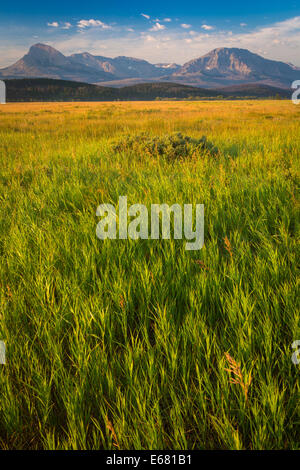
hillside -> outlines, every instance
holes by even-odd
[[[152,100],[158,97],[163,98],[188,98],[189,96],[208,97],[216,96],[218,95],[217,91],[198,88],[190,86],[182,85],[175,83],[161,83],[157,83],[146,83],[123,87],[118,89],[119,94],[120,98],[127,99],[148,99]]]
[[[271,87],[264,85],[255,85],[251,84],[228,87],[220,89],[206,89],[173,83],[146,83],[120,88],[114,88],[101,86],[78,82],[41,78],[37,79],[17,79],[5,80],[7,88],[7,102],[54,101],[103,101],[126,100],[154,100],[158,98],[163,99],[189,99],[227,97],[238,98],[248,97],[255,98],[265,98],[279,96],[282,98],[289,98],[290,92],[285,90]]]
[[[84,83],[71,81],[59,80],[44,78],[40,78],[36,79],[18,79],[4,80],[7,88],[7,102],[32,101],[91,101],[96,100],[98,101],[113,100],[118,98],[118,90],[113,88],[105,87]]]
[[[249,84],[234,85],[221,88],[218,89],[219,93],[225,96],[230,95],[236,97],[245,97],[245,96],[249,97],[262,98],[273,97],[278,95],[282,98],[290,98],[291,94],[290,90],[286,90],[284,89],[263,84],[253,84],[249,83]]]

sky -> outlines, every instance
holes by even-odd
[[[9,66],[24,55],[32,44],[41,43],[51,45],[66,55],[81,52],[110,57],[124,55],[148,60],[152,63],[166,63],[174,62],[181,64],[205,54],[216,47],[233,47],[244,48],[268,58],[292,63],[300,67],[300,0],[278,0],[226,1],[222,0],[202,1],[154,0],[150,1],[90,0],[83,2],[56,0],[45,2],[33,0],[14,0],[14,2],[2,2],[0,9],[0,67]]]

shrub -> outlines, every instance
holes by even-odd
[[[198,156],[202,155],[216,155],[218,152],[217,148],[203,136],[199,139],[192,138],[188,136],[184,136],[180,133],[169,134],[159,137],[160,136],[150,137],[143,133],[135,136],[127,135],[113,143],[113,150],[119,152],[130,150],[153,156],[160,156],[165,158],[169,161],[174,161],[190,157],[194,155]]]

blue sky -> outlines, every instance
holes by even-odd
[[[211,1],[160,1],[154,0],[150,2],[113,0],[104,2],[95,0],[83,2],[53,0],[49,2],[16,0],[12,2],[4,2],[0,7],[0,67],[10,65],[24,54],[33,43],[42,42],[53,46],[65,54],[87,51],[91,53],[106,56],[126,55],[146,59],[152,62],[172,62],[183,63],[193,58],[201,56],[216,47],[237,47],[246,48],[267,57],[293,63],[300,66],[300,7],[299,0],[266,0],[246,2],[217,0]]]

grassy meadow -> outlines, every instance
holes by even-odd
[[[287,101],[262,101],[204,102],[25,103],[0,105],[0,339],[6,342],[7,363],[0,366],[0,449],[299,449],[299,366],[292,363],[292,342],[300,338],[297,263],[299,256],[299,201],[300,108]],[[151,203],[203,203],[205,207],[205,244],[200,251],[185,251],[186,240],[99,240],[96,236],[96,209],[101,202],[117,205],[120,194],[128,196],[128,204],[141,203],[150,208]],[[142,133],[163,139],[175,132],[197,139],[204,136],[218,149],[217,153],[195,152],[184,158],[171,160],[143,146]],[[126,145],[132,136],[137,136],[136,146]]]

